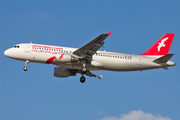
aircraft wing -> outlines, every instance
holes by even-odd
[[[73,52],[73,54],[75,54],[82,57],[83,58],[87,57],[86,58],[88,59],[88,57],[90,61],[91,59],[93,54],[95,54],[99,49],[99,48],[103,47],[104,42],[105,44],[104,40],[105,40],[107,36],[110,36],[112,32],[110,32],[108,33],[102,34],[97,37],[85,45]]]

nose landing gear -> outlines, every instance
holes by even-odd
[[[27,67],[24,67],[23,70],[26,71],[27,71]]]
[[[25,71],[27,71],[27,67],[29,62],[30,61],[26,60],[25,65],[26,66],[22,69]]]

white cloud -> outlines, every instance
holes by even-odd
[[[154,115],[150,113],[144,113],[143,111],[139,110],[137,111],[132,111],[127,114],[120,115],[122,116],[118,118],[114,117],[106,117],[100,120],[173,120],[167,117],[163,117],[159,115]]]

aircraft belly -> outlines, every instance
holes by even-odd
[[[128,71],[126,70],[130,71],[135,69],[136,66],[137,68],[136,62],[132,60],[128,59],[124,59],[112,58],[103,58],[105,59],[100,58],[99,59],[95,59],[96,61],[101,63],[102,65],[103,63],[104,68],[103,66],[103,70],[119,71]]]
[[[103,64],[103,70],[118,71],[134,71],[143,70],[156,68],[160,68],[162,66],[151,61],[154,59],[150,59],[137,56],[132,56],[132,57],[131,61],[130,59],[125,59],[111,58],[107,58],[101,59],[103,58],[94,59],[97,61]]]

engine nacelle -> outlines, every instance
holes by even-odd
[[[57,67],[54,67],[54,76],[57,77],[61,77],[62,78],[72,76],[76,76],[76,73],[70,71],[69,69]]]
[[[57,53],[56,56],[56,60],[55,58],[56,62],[63,62],[61,63],[70,62],[74,62],[78,61],[78,58],[77,58],[70,54],[66,53]]]

